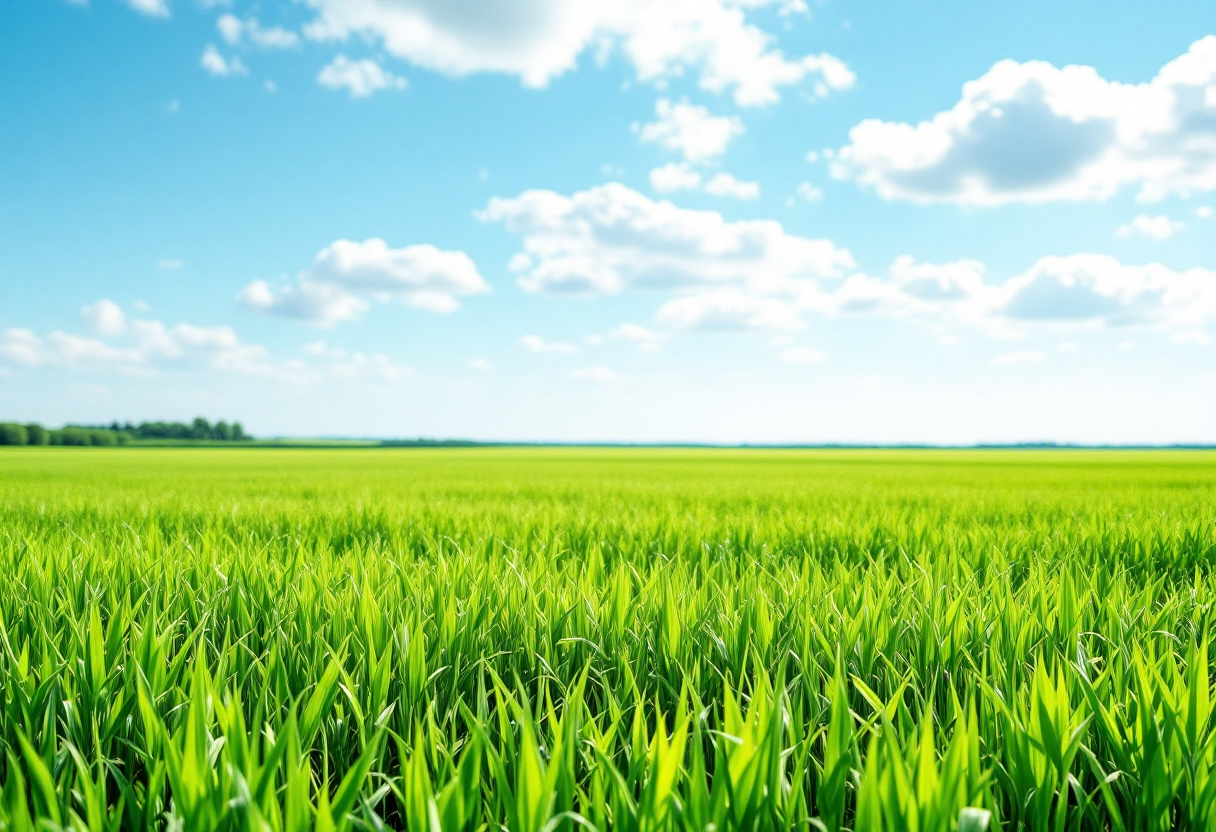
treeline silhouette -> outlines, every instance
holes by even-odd
[[[114,422],[108,425],[68,425],[59,429],[48,429],[39,424],[0,423],[0,445],[114,446],[149,440],[241,442],[252,440],[239,421],[230,423],[223,420],[213,423],[199,416],[192,423],[174,422],[143,422],[139,424]]]

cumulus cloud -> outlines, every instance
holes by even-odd
[[[802,182],[797,187],[796,192],[798,196],[807,202],[813,202],[822,198],[823,194],[822,190],[809,182]]]
[[[1143,236],[1153,240],[1162,241],[1185,229],[1185,224],[1163,215],[1138,215],[1130,222],[1119,227],[1116,231],[1117,236],[1125,237],[1135,235]]]
[[[760,186],[757,182],[740,180],[728,173],[720,172],[707,180],[703,180],[702,175],[684,162],[667,164],[650,170],[649,177],[652,188],[660,193],[669,193],[684,190],[692,191],[699,190],[717,196],[730,197],[743,200],[750,200],[758,198],[760,194]]]
[[[60,331],[41,336],[26,329],[8,329],[0,337],[0,358],[31,367],[55,367],[76,370],[99,368],[111,368],[134,372],[148,372],[166,364],[191,365],[261,374],[269,369],[264,360],[266,353],[262,347],[242,343],[231,328],[226,326],[203,327],[185,323],[169,326],[157,320],[134,320],[120,329],[95,330],[105,338],[91,338]],[[89,310],[105,309],[106,301],[100,301],[84,309]],[[121,335],[126,335],[117,345],[112,339]]]
[[[81,316],[87,328],[96,335],[105,336],[114,336],[122,334],[126,329],[127,324],[125,315],[121,307],[116,303],[108,299],[101,299],[91,304],[87,305],[81,309]]]
[[[184,263],[182,260],[175,258],[164,258],[157,261],[157,268],[164,270],[179,270],[184,267]]]
[[[983,264],[968,260],[945,264],[924,264],[905,257],[894,262],[889,278],[853,275],[834,292],[817,298],[821,310],[845,314],[874,314],[930,320],[940,318],[978,326],[994,334],[1015,335],[1033,326],[1074,327],[1121,327],[1138,326],[1171,331],[1198,327],[1216,320],[1216,272],[1200,268],[1178,271],[1160,264],[1128,265],[1109,255],[1084,253],[1043,257],[1025,271],[1002,282],[987,282]]]
[[[1197,218],[1206,220],[1211,219],[1216,215],[1216,209],[1210,206],[1198,206],[1194,211],[1194,216]]]
[[[465,252],[442,250],[426,243],[397,249],[390,248],[382,238],[370,238],[362,242],[340,239],[320,251],[309,268],[300,274],[294,284],[274,287],[262,280],[251,282],[237,297],[238,302],[251,310],[326,327],[345,321],[358,320],[369,307],[369,300],[392,301],[435,312],[452,312],[460,307],[459,297],[489,292],[490,288]]]
[[[237,75],[246,75],[248,70],[238,57],[225,58],[214,45],[208,44],[203,51],[200,64],[209,73],[218,77]]]
[[[1129,85],[1104,79],[1093,67],[1072,65],[1060,69],[1046,62],[1002,60],[977,79],[966,84],[955,106],[917,124],[865,120],[851,130],[849,144],[839,150],[832,164],[832,175],[873,188],[883,197],[924,203],[941,202],[987,206],[1016,202],[1037,203],[1058,200],[1103,200],[1126,188],[1134,188],[1143,202],[1216,189],[1216,35],[1193,42],[1187,53],[1166,64],[1150,82]]]
[[[1112,256],[1093,254],[1077,254],[1072,256],[1042,258],[1027,271],[1013,278],[1002,287],[1002,302],[997,312],[1012,320],[1087,323],[1110,325],[1147,325],[1168,328],[1192,327],[1216,319],[1216,273],[1199,267],[1179,272],[1160,264],[1125,265]]]
[[[365,98],[380,90],[403,90],[407,85],[406,80],[391,73],[372,60],[352,60],[339,53],[316,77],[319,84],[331,89],[346,89],[353,98]]]
[[[10,328],[0,334],[0,358],[8,363],[32,367],[56,366],[77,369],[85,369],[102,365],[113,365],[133,367],[143,364],[145,358],[138,350],[127,348],[116,348],[97,338],[90,338],[57,330],[44,337],[24,328]]]
[[[557,77],[575,68],[582,54],[593,50],[600,58],[618,52],[631,63],[639,81],[655,82],[694,73],[702,89],[716,93],[731,92],[739,105],[762,105],[777,102],[780,88],[807,83],[817,96],[852,86],[855,76],[842,61],[828,54],[788,57],[774,47],[773,38],[747,21],[746,11],[781,0],[751,0],[744,4],[720,0],[689,0],[659,4],[644,0],[606,0],[596,3],[569,3],[562,0],[529,0],[519,3],[482,4],[475,12],[435,0],[307,0],[318,15],[304,30],[312,39],[345,41],[356,35],[378,42],[389,54],[425,68],[457,77],[478,72],[499,72],[517,76],[527,87],[542,88]]]
[[[367,300],[349,293],[344,288],[330,284],[305,281],[298,284],[274,288],[264,280],[255,280],[243,289],[237,296],[238,303],[254,311],[274,316],[313,324],[327,328],[341,322],[358,320],[366,312],[370,305]]]
[[[667,201],[655,201],[619,183],[611,183],[567,196],[546,190],[530,190],[514,198],[493,198],[479,216],[483,221],[499,223],[521,238],[522,251],[512,259],[511,268],[519,274],[518,283],[525,291],[573,294],[613,294],[635,289],[682,291],[734,288],[763,294],[798,293],[817,280],[839,278],[855,266],[852,255],[829,240],[804,238],[786,233],[779,223],[769,220],[728,221],[717,211],[683,209]]]
[[[986,321],[999,304],[999,291],[985,282],[986,269],[983,263],[973,260],[962,260],[944,264],[918,263],[912,257],[903,256],[895,260],[885,277],[875,277],[860,273],[852,275],[831,294],[819,298],[820,311],[849,314],[871,314],[928,319],[943,317],[970,323]]]
[[[668,163],[649,171],[649,178],[652,188],[661,193],[668,193],[683,190],[695,190],[700,187],[702,180],[701,174],[693,169],[686,163]]]
[[[760,194],[760,187],[757,182],[740,180],[728,173],[720,172],[707,181],[704,188],[705,192],[718,196],[730,197],[742,200],[753,200],[758,198]]]
[[[238,45],[244,42],[270,49],[296,47],[299,43],[299,35],[281,27],[263,27],[256,18],[241,19],[231,14],[224,14],[217,21],[217,28],[222,38],[230,45]]]
[[[666,99],[660,99],[656,104],[656,120],[645,124],[632,126],[642,142],[655,143],[681,154],[686,162],[703,163],[717,158],[724,154],[734,138],[745,133],[741,119],[731,116],[714,116],[706,107],[690,104],[686,100],[675,104]]]
[[[520,343],[532,353],[541,354],[573,354],[577,352],[577,348],[572,344],[561,342],[548,342],[539,336],[531,334],[520,337]]]

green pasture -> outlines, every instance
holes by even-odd
[[[1216,453],[1196,451],[855,451],[524,448],[415,449],[145,448],[0,448],[0,830],[592,830],[1159,830],[1216,828],[1216,729],[1212,716],[1213,559],[1216,555]]]

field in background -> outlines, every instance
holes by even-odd
[[[817,451],[626,449],[295,450],[14,448],[0,453],[0,830],[26,828],[34,819],[98,829],[626,829],[1208,829],[1216,825],[1216,752],[1210,667],[1216,503],[1216,452]]]

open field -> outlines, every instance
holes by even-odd
[[[15,448],[0,451],[0,829],[70,826],[89,829],[738,830],[1210,829],[1216,827],[1216,734],[1212,718],[1213,559],[1216,554],[1216,454],[1207,452],[811,451],[544,449],[372,450]]]

